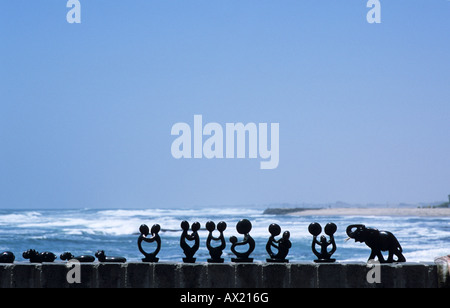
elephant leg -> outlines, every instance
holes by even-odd
[[[373,250],[372,250],[368,260],[374,260],[375,256],[376,256],[376,252]]]
[[[386,263],[386,262],[381,251],[382,250],[378,250],[376,254],[378,258],[378,261],[381,263]]]
[[[393,252],[397,257],[397,261],[395,262],[406,262],[406,258],[403,255],[401,251],[397,249],[397,250]]]

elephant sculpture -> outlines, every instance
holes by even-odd
[[[374,228],[367,228],[362,224],[354,224],[348,226],[346,230],[347,235],[355,240],[355,242],[364,242],[372,250],[370,255],[369,260],[373,259],[378,256],[378,262],[382,263],[405,262],[406,260],[402,253],[402,248],[396,237],[390,232],[386,231],[380,231]],[[382,251],[388,251],[388,257],[386,261],[382,255]],[[394,254],[397,258],[397,260],[394,260]]]

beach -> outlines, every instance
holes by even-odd
[[[304,209],[297,211],[289,213],[288,215],[299,216],[403,216],[432,217],[450,217],[450,208],[323,208],[319,209]]]

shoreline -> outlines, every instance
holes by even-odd
[[[450,208],[321,208],[317,209],[302,209],[298,211],[293,211],[289,213],[286,213],[286,215],[297,216],[394,216],[439,217],[450,217]]]

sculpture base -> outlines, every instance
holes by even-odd
[[[218,258],[220,259],[207,259],[207,262],[210,263],[224,263],[224,259],[222,258]]]
[[[253,258],[231,258],[231,261],[237,263],[251,263],[253,262]]]
[[[183,262],[186,263],[194,263],[196,262],[196,258],[183,258]]]
[[[267,262],[276,263],[289,263],[289,260],[285,259],[266,259]]]
[[[146,262],[157,263],[159,260],[159,258],[153,257],[145,257],[147,258],[143,258],[142,261],[142,262]]]
[[[332,263],[336,261],[336,259],[316,259],[318,260],[314,260],[314,262],[319,263]]]

